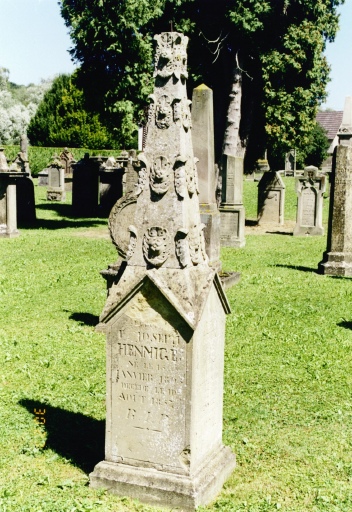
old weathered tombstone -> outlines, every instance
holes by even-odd
[[[28,149],[28,140],[26,135],[22,135],[20,141],[20,151],[10,165],[10,171],[14,173],[19,173],[19,179],[16,180],[16,193],[17,215],[17,221],[18,225],[26,225],[34,223],[36,219],[34,185],[32,180],[27,151]]]
[[[285,158],[285,166],[284,175],[287,176],[295,176],[296,168],[296,151],[297,150],[293,149],[286,153]]]
[[[27,178],[30,174],[23,172],[11,171],[8,165],[6,157],[3,148],[0,148],[0,237],[6,237],[10,238],[18,236],[19,232],[17,228],[17,185],[19,181]]]
[[[222,168],[222,194],[221,203],[219,208],[221,219],[220,241],[222,246],[239,247],[245,247],[245,238],[244,234],[245,222],[245,211],[243,203],[243,158],[227,155],[223,155]]]
[[[48,167],[48,179],[47,196],[47,200],[52,201],[65,201],[66,197],[65,186],[65,173],[62,162],[57,155],[54,155],[52,161]]]
[[[145,152],[139,155],[139,178],[135,193],[136,209],[128,227],[129,243],[126,252],[127,265],[121,276],[112,284],[98,327],[107,333],[107,405],[105,459],[96,466],[90,476],[90,485],[96,488],[103,487],[116,494],[130,496],[155,505],[191,510],[213,499],[235,466],[235,458],[230,449],[222,444],[222,419],[225,316],[229,308],[217,274],[208,264],[199,209],[197,175],[191,140],[189,102],[186,95],[186,46],[188,38],[177,32],[155,35],[157,43],[155,69],[155,85],[149,117]],[[119,223],[119,213],[114,219]]]
[[[265,224],[284,225],[284,220],[285,188],[285,186],[279,173],[274,171],[265,171],[258,185],[258,224]]]
[[[59,158],[61,162],[64,172],[65,175],[70,174],[72,174],[72,166],[75,162],[74,156],[73,155],[71,151],[70,152],[66,146],[63,151],[60,153]]]
[[[192,103],[192,140],[194,153],[199,160],[197,164],[199,191],[199,198],[201,219],[205,226],[204,233],[206,245],[206,250],[209,260],[209,264],[218,271],[221,271],[220,252],[220,213],[217,206],[216,199],[216,192],[217,178],[215,166],[214,141],[213,96],[212,90],[203,84],[193,90]]]
[[[108,216],[112,208],[118,199],[122,197],[123,191],[123,187],[122,183],[125,170],[118,163],[114,157],[109,157],[106,161],[101,164],[99,170],[99,214],[103,216]]]
[[[95,217],[98,213],[99,185],[99,168],[104,159],[89,156],[87,152],[83,159],[72,165],[73,172],[72,191],[72,215],[78,217]]]
[[[328,231],[327,242],[327,250],[323,253],[323,258],[318,267],[320,273],[328,275],[345,276],[352,277],[352,97],[346,97],[342,123],[338,133],[339,140],[339,144],[335,149],[332,172],[330,177],[331,181]]]
[[[44,169],[38,173],[38,180],[37,185],[39,186],[43,186],[47,187],[48,185],[48,175],[49,173],[48,168],[46,168]]]
[[[136,167],[137,161],[137,152],[134,150],[130,150],[125,172],[124,177],[123,184],[124,190],[122,191],[126,194],[134,191],[138,180],[138,172]]]
[[[306,235],[317,236],[325,234],[322,222],[323,203],[325,188],[325,175],[319,175],[317,166],[309,166],[304,169],[304,175],[296,178],[296,191],[298,199],[297,204],[297,213],[296,224],[292,234],[295,236],[302,236]]]

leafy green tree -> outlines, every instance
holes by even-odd
[[[325,159],[328,157],[327,151],[330,145],[328,140],[327,133],[321,125],[316,122],[313,130],[310,135],[310,140],[308,144],[305,149],[304,159],[305,165],[312,165],[316,166],[320,168]]]
[[[345,0],[154,0],[103,0],[61,0],[61,11],[70,32],[74,45],[71,54],[81,65],[79,75],[90,99],[92,108],[103,113],[110,126],[120,129],[128,144],[139,120],[143,117],[143,107],[152,87],[152,38],[155,33],[170,30],[170,21],[174,30],[182,31],[190,37],[188,60],[190,72],[189,90],[203,82],[214,90],[216,147],[217,159],[223,153],[242,156],[247,151],[247,164],[249,168],[267,147],[269,155],[288,150],[293,147],[299,149],[307,144],[313,127],[317,105],[324,100],[329,68],[323,53],[326,42],[334,39],[339,24],[336,9]]]
[[[5,68],[0,68],[0,144],[18,144],[22,134],[26,133],[28,125],[46,91],[51,84],[51,80],[43,81],[38,85],[31,84],[30,86],[17,85],[9,81],[9,70]]]
[[[73,147],[88,147],[92,149],[108,147],[112,147],[113,143],[111,135],[108,130],[101,122],[97,113],[92,113],[87,110],[85,104],[85,98],[83,90],[76,86],[75,74],[71,75],[60,75],[54,80],[51,88],[45,95],[35,115],[31,120],[28,129],[28,136],[32,145],[58,147],[66,146]]]

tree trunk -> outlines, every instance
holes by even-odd
[[[242,96],[242,71],[239,66],[236,57],[236,62],[234,68],[230,95],[229,96],[229,104],[227,114],[226,127],[224,135],[223,148],[222,150],[223,154],[233,156],[239,156],[244,157],[245,149],[240,137],[241,108]]]

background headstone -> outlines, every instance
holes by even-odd
[[[298,199],[297,204],[297,215],[296,224],[292,234],[295,236],[302,236],[307,235],[318,236],[324,234],[324,229],[322,223],[323,204],[325,188],[325,175],[318,175],[318,168],[313,166],[309,166],[304,169],[304,176],[296,178],[296,191]]]
[[[258,224],[263,224],[284,225],[284,220],[285,188],[285,186],[279,173],[274,171],[265,171],[258,185]]]
[[[0,237],[5,237],[10,238],[19,236],[19,232],[17,228],[17,185],[19,181],[27,178],[29,173],[11,171],[8,165],[6,157],[3,148],[0,148]]]
[[[48,167],[48,179],[47,196],[47,200],[52,201],[65,201],[66,197],[65,186],[65,173],[62,162],[57,155],[54,155],[52,163]]]
[[[90,158],[88,153],[86,153],[85,157],[72,166],[73,170],[72,193],[72,214],[77,217],[94,217],[98,215],[99,182],[99,168],[103,160],[95,157]]]
[[[241,247],[245,247],[245,238],[244,234],[245,222],[245,211],[243,203],[243,158],[227,155],[223,155],[222,170],[222,196],[221,203],[219,208],[221,219],[220,241],[222,246]]]
[[[109,157],[106,162],[102,163],[99,169],[99,214],[103,216],[108,216],[116,201],[122,197],[123,191],[123,177],[125,170],[124,168],[120,166],[114,157]]]
[[[200,161],[197,162],[199,193],[199,198],[201,219],[205,226],[204,233],[206,246],[206,250],[209,260],[209,264],[218,271],[221,271],[220,252],[220,215],[216,201],[216,191],[217,179],[215,166],[214,141],[213,91],[203,84],[193,90],[192,103],[192,140],[195,157]]]

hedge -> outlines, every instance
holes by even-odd
[[[37,176],[39,172],[40,172],[49,165],[54,154],[60,154],[64,148],[50,147],[44,147],[28,146],[28,157],[30,169],[33,176]],[[119,150],[92,150],[85,148],[67,148],[73,155],[76,161],[77,161],[84,157],[85,153],[89,153],[90,156],[95,156],[99,155],[104,156],[118,156],[120,152]],[[4,151],[9,164],[15,159],[20,149],[18,145],[4,145]]]

